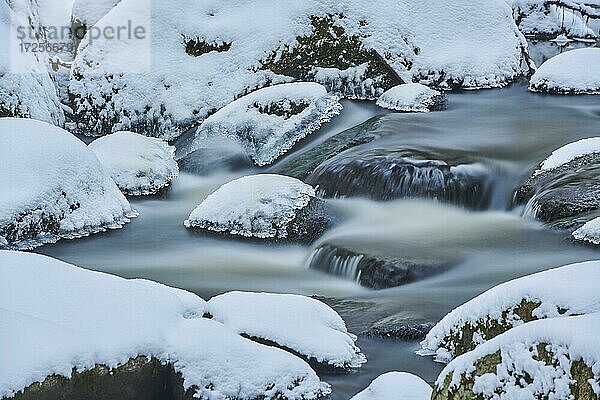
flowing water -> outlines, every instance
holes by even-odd
[[[548,96],[529,93],[524,82],[503,89],[449,94],[447,111],[426,114],[395,114],[362,102],[345,102],[343,114],[300,145],[279,164],[302,156],[337,133],[373,118],[378,139],[349,151],[375,151],[408,148],[472,160],[485,166],[493,179],[491,199],[484,210],[473,211],[429,200],[399,200],[380,202],[364,199],[337,199],[330,202],[345,218],[314,245],[265,245],[213,238],[185,231],[183,222],[195,206],[220,185],[238,176],[257,172],[248,168],[237,169],[226,163],[221,169],[212,159],[211,175],[205,176],[183,173],[164,197],[131,201],[141,216],[120,230],[76,241],[65,241],[38,249],[42,253],[82,266],[130,278],[143,277],[192,291],[206,298],[231,290],[282,292],[324,296],[337,299],[333,304],[344,317],[352,331],[359,333],[375,322],[391,316],[435,322],[454,307],[493,286],[507,280],[569,263],[600,258],[598,251],[571,243],[565,233],[546,229],[538,222],[521,216],[522,209],[510,209],[514,189],[549,152],[567,143],[600,134],[600,99],[592,96],[568,97]],[[307,267],[321,243],[363,249],[371,253],[435,259],[452,263],[452,267],[432,277],[393,289],[373,291],[360,287],[353,279],[352,265],[358,260],[332,261],[329,270],[338,272],[338,276]],[[347,375],[323,376],[334,388],[333,399],[347,399],[363,388],[379,374],[393,370],[414,372],[432,383],[442,367],[429,358],[417,356],[418,342],[360,337],[359,344],[370,360],[363,368]]]

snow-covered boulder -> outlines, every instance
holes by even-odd
[[[15,1],[10,4],[18,10],[14,12],[7,2],[0,2],[0,117],[14,117],[31,118],[48,122],[57,125],[62,125],[64,121],[64,116],[55,87],[48,71],[48,67],[42,54],[24,50],[20,46],[38,41],[30,39],[20,40],[18,26],[28,27],[34,21],[29,14],[29,10],[24,1]]]
[[[292,240],[309,241],[314,239],[323,232],[327,224],[327,218],[322,213],[322,201],[316,198],[314,188],[294,178],[279,175],[263,174],[243,177],[227,183],[206,198],[190,215],[184,224],[188,229],[199,229],[239,237],[280,240]]]
[[[166,189],[177,176],[179,172],[177,163],[174,158],[175,148],[160,139],[147,137],[136,133],[122,131],[95,140],[88,146],[96,155],[104,167],[124,194],[132,196],[154,195]]]
[[[560,54],[543,63],[531,78],[529,88],[533,92],[547,92],[559,94],[600,94],[600,71],[596,66],[600,64],[600,48],[584,48],[570,51]]]
[[[30,248],[62,238],[73,238],[122,227],[135,213],[94,154],[83,142],[62,129],[43,122],[25,119],[1,118],[0,123],[0,157],[3,166],[0,170],[0,235],[10,247]]]
[[[600,363],[600,312],[589,315],[550,319],[531,322],[513,329],[479,346],[474,350],[454,360],[440,374],[435,385],[432,400],[462,399],[480,399],[484,400],[499,399],[596,399],[600,390],[600,373],[598,367]]]
[[[552,153],[539,167],[517,190],[515,197],[516,204],[525,204],[524,215],[537,218],[556,227],[573,230],[590,219],[590,215],[600,208],[600,176],[597,171],[600,164],[600,138],[588,138],[564,146]]]
[[[192,149],[202,148],[203,143],[217,136],[229,136],[240,142],[250,158],[259,166],[269,165],[289,150],[299,141],[320,128],[323,123],[329,122],[331,118],[340,113],[342,107],[336,96],[328,94],[324,87],[316,83],[301,82],[278,85],[261,89],[234,101],[206,119],[198,128]]]
[[[184,392],[187,398],[201,398],[211,400],[234,399],[314,399],[329,392],[329,388],[304,361],[285,351],[255,343],[236,334],[219,322],[202,318],[206,302],[194,294],[144,280],[127,280],[110,275],[90,271],[36,254],[0,251],[0,351],[0,398],[9,397],[22,390],[38,399],[49,392],[68,396],[71,379],[86,378],[98,385],[80,385],[75,398],[97,398],[102,394],[117,392],[120,399],[137,399],[136,394],[150,386],[165,392],[164,398],[170,398],[169,390]],[[120,392],[111,385],[119,383],[122,375],[128,375],[137,386],[130,387],[134,392]],[[135,373],[153,369],[159,372],[145,377]]]
[[[597,36],[589,24],[588,13],[597,14],[592,8],[585,6],[586,1],[576,0],[557,1],[541,0],[506,0],[508,4],[512,6],[515,19],[522,33],[529,37],[546,40],[552,38],[562,35],[566,35],[570,37],[591,39]]]
[[[396,86],[386,91],[377,101],[377,105],[381,107],[397,111],[406,112],[426,112],[440,110],[445,107],[446,99],[444,95],[440,92],[418,83],[410,83]]]
[[[328,197],[365,197],[377,200],[389,200],[401,198],[430,198],[475,209],[486,208],[491,198],[491,174],[485,166],[471,160],[457,159],[453,156],[409,149],[362,150],[358,148],[346,151],[323,162],[304,181],[318,188],[318,193]]]
[[[475,3],[469,0],[384,0],[375,7],[366,0],[337,1],[333,0],[281,1],[276,3],[266,0],[226,3],[214,0],[199,3],[194,0],[152,2],[150,7],[147,0],[121,1],[96,24],[97,28],[124,26],[131,20],[136,25],[140,14],[150,9],[147,40],[119,40],[102,38],[80,47],[73,68],[70,92],[79,131],[89,135],[102,135],[121,130],[130,130],[170,139],[178,136],[188,128],[201,122],[212,113],[242,96],[262,87],[294,80],[322,82],[331,90],[341,86],[343,93],[353,97],[376,99],[386,90],[401,83],[416,81],[436,86],[466,88],[500,87],[530,71],[526,42],[515,25],[510,8],[498,0],[483,0]],[[131,54],[148,54],[153,56],[136,58],[136,65],[129,62]]]
[[[596,245],[600,245],[600,216],[588,222],[578,229],[572,233],[572,237],[576,240]]]
[[[438,361],[447,362],[457,356],[472,350],[483,343],[521,324],[535,320],[600,312],[600,293],[597,289],[597,283],[600,278],[600,261],[591,261],[566,266],[534,274],[496,286],[452,311],[439,322],[428,334],[422,344],[421,354],[435,354]]]
[[[354,396],[351,400],[427,400],[431,399],[432,389],[424,380],[417,376],[404,372],[389,372],[378,377],[363,391]]]
[[[348,332],[345,323],[337,313],[323,302],[305,296],[257,293],[230,292],[211,299],[207,305],[207,312],[215,319],[234,331],[259,342],[271,343],[300,355],[318,370],[344,370],[360,367],[367,359],[355,345],[356,337]]]

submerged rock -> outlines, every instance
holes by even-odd
[[[399,313],[376,322],[367,330],[361,332],[361,336],[365,336],[376,337],[384,339],[395,339],[407,341],[423,340],[434,325],[432,322],[425,322],[421,319],[415,318],[407,313]]]
[[[573,232],[572,236],[575,240],[588,243],[594,245],[600,245],[600,216],[590,221],[585,224],[580,228]]]
[[[491,200],[491,185],[488,171],[481,164],[462,164],[454,165],[438,159],[433,155],[411,150],[394,151],[368,150],[360,152],[345,152],[322,163],[307,177],[306,182],[316,187],[319,193],[327,197],[366,197],[376,200],[389,200],[410,197],[432,198],[475,209],[487,208]]]
[[[0,210],[0,243],[5,242],[8,248],[28,249],[64,238],[74,238],[121,227],[136,215],[109,175],[104,169],[94,154],[83,142],[62,129],[43,122],[24,119],[2,118],[0,122],[0,157],[3,166],[0,170]]]
[[[303,296],[257,293],[230,292],[216,297],[208,301],[206,311],[214,319],[236,332],[260,343],[274,345],[306,359],[312,367],[322,372],[339,372],[361,367],[366,362],[366,358],[355,345],[356,337],[349,333],[343,320],[334,310],[318,300]]]
[[[435,354],[437,360],[445,362],[474,349],[479,345],[519,325],[535,320],[600,312],[600,293],[595,285],[600,276],[600,261],[591,261],[566,266],[542,272],[521,278],[496,286],[452,311],[439,322],[428,334],[422,345],[421,355]]]
[[[221,109],[205,120],[198,129],[192,146],[194,150],[203,146],[203,142],[219,136],[228,136],[238,141],[257,166],[269,165],[292,148],[299,141],[320,128],[322,124],[327,122],[341,111],[342,107],[337,98],[329,94],[323,86],[315,83],[291,83],[264,88],[242,97]]]
[[[415,375],[404,372],[389,372],[378,377],[372,381],[368,388],[351,398],[351,400],[430,400],[433,389],[422,379]]]
[[[556,151],[518,188],[515,194],[515,204],[525,204],[524,214],[541,220],[555,227],[573,230],[589,220],[600,208],[600,150],[597,146],[600,142],[595,137],[567,145]]]
[[[330,222],[326,214],[324,202],[317,198],[313,188],[294,178],[278,175],[265,174],[248,176],[235,180],[224,185],[204,200],[190,215],[184,224],[189,229],[198,229],[234,237],[279,240],[312,241],[322,234]]]
[[[313,251],[308,262],[309,267],[315,269],[356,281],[360,285],[377,290],[400,286],[446,270],[449,266],[438,263],[422,261],[387,258],[383,256],[362,253],[332,245],[322,245]]]
[[[393,87],[384,93],[377,101],[377,105],[381,107],[397,111],[406,112],[423,112],[436,111],[444,109],[446,105],[446,98],[442,93],[417,83],[410,83]]]
[[[160,139],[150,138],[136,133],[122,131],[100,138],[92,142],[89,147],[96,155],[105,169],[111,176],[121,191],[126,195],[133,196],[154,195],[165,190],[178,175],[178,166],[174,158],[175,148]]]
[[[497,399],[500,392],[505,398],[516,399],[546,399],[550,398],[563,399],[590,400],[598,399],[597,390],[600,381],[597,366],[600,361],[600,344],[597,332],[600,328],[600,312],[588,315],[564,318],[555,318],[527,323],[511,330],[481,345],[474,350],[454,360],[440,374],[435,384],[432,400],[465,399],[479,399],[486,400]]]
[[[597,68],[589,67],[600,64],[600,48],[585,48],[570,51],[560,54],[543,63],[531,78],[529,88],[533,92],[545,92],[570,95],[577,94],[600,94],[600,72]]]

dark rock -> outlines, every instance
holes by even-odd
[[[574,229],[591,220],[595,212],[600,211],[600,154],[591,154],[576,159],[555,169],[535,173],[522,184],[517,190],[514,197],[514,205],[525,205],[524,214],[537,218],[551,226],[563,229]]]
[[[368,329],[362,332],[360,335],[388,339],[394,339],[410,341],[422,340],[435,324],[432,322],[427,322],[421,319],[414,318],[409,313],[398,313],[376,322]]]
[[[431,198],[475,209],[483,209],[488,207],[491,201],[491,190],[490,177],[485,168],[478,164],[462,164],[452,165],[448,162],[437,159],[435,155],[412,150],[390,151],[371,150],[360,152],[345,152],[322,163],[307,177],[306,182],[318,188],[319,193],[327,197],[365,197],[377,200],[389,200],[408,197]]]
[[[434,262],[394,259],[381,256],[361,253],[340,247],[329,245],[323,245],[314,251],[310,260],[310,268],[316,269],[353,280],[366,287],[377,290],[400,286],[446,270],[450,265]]]
[[[183,400],[192,399],[196,389],[192,387],[187,390],[183,389],[183,380],[181,374],[176,372],[171,364],[164,365],[155,358],[138,357],[117,368],[112,369],[99,365],[89,370],[83,371],[73,371],[71,378],[54,375],[47,377],[42,383],[34,383],[14,396],[13,400],[167,400]]]

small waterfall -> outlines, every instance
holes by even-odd
[[[359,283],[361,274],[361,261],[367,257],[363,254],[357,254],[341,249],[330,246],[322,246],[313,251],[309,257],[307,263],[309,268],[323,271],[333,275],[344,277]]]

